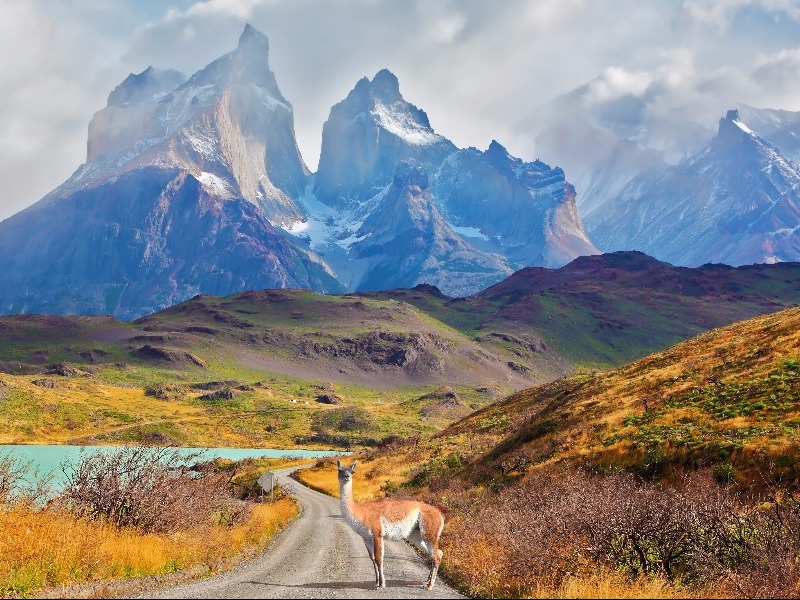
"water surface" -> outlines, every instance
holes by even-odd
[[[61,445],[0,445],[0,457],[9,456],[31,464],[38,469],[40,475],[53,474],[52,484],[56,489],[64,485],[64,479],[60,466],[67,462],[75,465],[81,454],[87,455],[97,452],[113,450],[120,446],[83,446]],[[348,453],[333,451],[292,449],[238,448],[176,448],[182,454],[202,453],[198,460],[210,460],[216,458],[239,460],[247,458],[285,458],[289,457],[306,458],[320,458]]]

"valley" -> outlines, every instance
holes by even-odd
[[[445,425],[512,392],[578,372],[615,367],[706,331],[745,318],[798,304],[800,271],[794,263],[737,268],[710,266],[699,269],[675,268],[635,252],[580,258],[561,269],[526,269],[470,298],[449,298],[432,286],[344,295],[324,295],[305,290],[261,290],[226,297],[200,296],[129,323],[106,317],[19,315],[0,318],[0,414],[7,424],[0,439],[5,443],[153,443],[202,446],[345,448],[375,446],[397,437],[432,434]]]

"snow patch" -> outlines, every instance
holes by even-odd
[[[212,136],[196,131],[189,131],[186,135],[192,148],[201,155],[207,158],[216,158],[216,141]]]
[[[292,109],[290,105],[285,102],[278,99],[266,90],[259,87],[254,87],[264,105],[271,110],[280,109],[291,111]]]
[[[231,194],[226,181],[220,177],[212,173],[206,172],[201,172],[200,176],[196,178],[208,192],[219,197],[229,197]]]
[[[748,134],[752,136],[753,136],[757,135],[743,123],[741,121],[737,120],[733,120],[733,122],[739,129]]]
[[[364,219],[356,214],[357,210],[341,213],[319,201],[314,194],[310,184],[306,189],[304,195],[297,199],[306,215],[306,220],[293,223],[289,225],[281,226],[285,231],[308,242],[309,246],[312,250],[322,251],[332,246],[337,246],[347,251],[351,245],[366,236],[357,237],[355,233],[360,229]]]
[[[381,127],[412,145],[422,146],[435,144],[442,140],[443,138],[428,128],[420,124],[407,112],[401,109],[395,110],[380,103],[376,102],[375,107],[371,112]]]

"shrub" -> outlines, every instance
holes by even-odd
[[[37,469],[33,468],[32,462],[18,459],[9,455],[2,455],[0,459],[0,506],[12,507],[21,504],[35,504],[47,497],[49,490],[49,478],[41,476]]]
[[[228,489],[229,474],[208,469],[204,472],[193,471],[190,465],[199,455],[183,455],[174,448],[158,447],[136,447],[132,446],[81,456],[75,464],[68,463],[62,466],[67,484],[57,501],[80,515],[95,519],[99,518],[118,526],[134,526],[145,532],[169,532],[204,524],[211,520],[222,520],[231,524],[242,518],[245,505],[232,499]]]
[[[631,581],[658,580],[669,582],[679,591],[681,585],[690,585],[701,594],[748,597],[797,597],[800,574],[800,496],[774,488],[770,497],[740,497],[729,487],[719,487],[711,474],[693,474],[668,486],[655,484],[629,473],[601,475],[556,466],[544,471],[532,471],[516,484],[500,486],[487,494],[457,479],[450,479],[447,487],[427,490],[428,502],[446,497],[451,514],[444,538],[448,574],[473,593],[486,597],[542,597],[560,593],[569,582],[589,580],[598,572],[625,574]]]

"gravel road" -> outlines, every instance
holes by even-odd
[[[229,572],[204,580],[149,592],[137,597],[146,598],[320,598],[463,598],[439,578],[432,592],[425,590],[423,586],[430,568],[410,545],[401,541],[386,541],[384,567],[387,588],[379,590],[374,588],[374,570],[362,540],[347,524],[342,517],[338,500],[312,490],[287,477],[293,469],[276,471],[280,484],[289,488],[302,505],[302,515],[276,537],[264,553]]]

